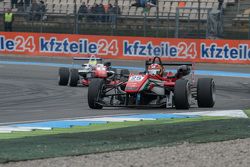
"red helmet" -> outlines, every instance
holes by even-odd
[[[163,71],[163,67],[161,65],[157,64],[151,64],[148,68],[148,73],[150,74],[157,75],[161,75],[162,77]]]

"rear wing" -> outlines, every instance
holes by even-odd
[[[102,61],[102,58],[97,58],[93,57],[95,58],[89,57],[91,58],[81,57],[73,57],[73,60],[91,60]]]
[[[76,61],[80,60],[85,61],[85,60],[89,62],[85,63],[91,65],[101,64],[102,62],[102,58],[96,58],[95,55],[92,55],[92,56],[88,58],[84,57],[73,57],[73,60],[78,60]]]
[[[154,57],[152,60],[151,57],[148,61],[147,59],[145,63],[145,68],[146,72],[148,70],[148,66],[152,64],[156,64],[155,63],[159,64],[163,66],[183,66],[181,65],[191,66],[191,69],[193,72],[194,68],[194,63],[190,62],[162,62],[160,57],[156,57],[158,56]]]
[[[190,62],[161,62],[160,60],[160,64],[164,66],[178,66],[185,65],[190,66],[193,71],[194,69],[194,64]],[[155,63],[150,60],[147,60],[145,63],[145,70],[147,71],[148,70],[148,66],[152,64],[153,64]]]
[[[193,66],[193,63],[189,62],[166,62],[168,63],[162,62],[164,63],[160,63],[164,66],[181,66],[182,65]],[[147,66],[153,64],[153,63],[154,62],[150,61],[147,60],[145,64]]]
[[[190,62],[162,62],[160,57],[157,57],[157,56],[153,58],[153,61],[152,59],[146,60],[145,64],[145,68],[146,72],[148,70],[148,66],[152,64],[156,63],[157,60],[159,64],[165,66],[184,66],[182,65],[186,66],[184,65],[188,66],[192,66],[191,67],[190,69],[192,70],[191,79],[194,85],[195,81],[194,70],[194,65],[195,67],[194,63]],[[188,74],[190,73],[189,71]]]

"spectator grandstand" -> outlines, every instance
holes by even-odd
[[[178,7],[179,8],[185,8],[184,10],[180,10],[179,12],[179,16],[190,16],[191,19],[198,19],[198,4],[199,6],[198,0],[160,0],[158,1],[159,7],[159,16],[169,16],[167,15],[175,16]],[[73,14],[74,12],[74,0],[44,0],[46,6],[47,12],[47,13],[51,13],[58,14],[56,13],[69,14]],[[128,15],[132,16],[139,15],[143,15],[143,7],[136,7],[131,5],[137,1],[133,0],[117,0],[118,5],[120,7],[121,11],[121,15]],[[207,14],[209,9],[216,8],[218,7],[218,0],[200,0],[201,16],[202,14],[201,19],[207,19]],[[115,5],[116,1],[116,0],[76,0],[76,8],[78,9],[82,3],[83,1],[89,7],[93,5],[94,3],[98,4],[102,3],[105,7],[109,4]],[[11,6],[11,0],[4,0],[2,4],[1,2],[2,10],[12,7]],[[157,8],[156,6],[152,6],[149,11],[148,15],[151,16],[156,16],[157,14]],[[227,3],[234,2],[234,0],[225,0],[224,3],[224,8],[226,7]],[[180,6],[185,1],[184,5]],[[18,9],[13,9],[16,10]]]
[[[49,20],[43,20],[42,26],[51,26],[58,25],[69,24],[65,27],[70,26],[75,28],[71,33],[86,33],[89,27],[98,27],[99,25],[92,23],[85,24],[85,20],[76,22],[74,18],[78,18],[78,9],[84,1],[89,10],[96,3],[98,5],[103,4],[103,5],[107,14],[107,8],[111,3],[112,7],[116,3],[120,9],[119,17],[117,17],[118,22],[112,22],[115,25],[110,26],[111,22],[104,24],[99,23],[101,28],[105,27],[111,32],[111,36],[120,33],[114,33],[112,28],[116,28],[115,32],[120,32],[126,29],[131,36],[131,31],[135,32],[134,35],[137,35],[137,28],[140,32],[142,29],[144,33],[139,35],[147,36],[148,31],[155,32],[155,35],[148,33],[152,36],[159,36],[173,37],[176,30],[180,31],[179,36],[180,37],[183,29],[187,35],[189,30],[195,33],[197,25],[204,35],[207,32],[206,25],[209,19],[209,13],[212,9],[217,11],[219,4],[219,0],[158,0],[155,5],[151,3],[150,7],[146,10],[142,7],[132,5],[138,2],[135,0],[43,0],[46,7],[46,16]],[[250,7],[250,0],[225,0],[222,7],[223,13],[223,25],[225,30],[230,29],[230,31],[235,30],[241,31],[237,28],[233,27],[239,21],[241,26],[244,21],[249,23]],[[17,16],[22,16],[26,18],[25,13],[32,2],[32,0],[18,0],[17,5],[13,6],[10,0],[0,0],[0,13],[3,13],[7,9],[13,7],[11,11],[16,12]],[[26,20],[20,18],[20,23],[25,21],[26,26],[30,24]],[[31,26],[36,26],[37,23],[33,22]],[[88,15],[93,15],[88,9]],[[159,30],[163,32],[162,34],[158,34]],[[44,31],[45,29],[40,28],[40,31]],[[41,0],[34,0],[38,2]],[[250,31],[249,26],[247,30]]]
[[[250,5],[249,1],[244,1],[240,3],[238,8],[237,9],[236,16],[233,20],[236,22],[244,23],[248,23],[249,22],[250,10]]]

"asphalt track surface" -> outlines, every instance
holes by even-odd
[[[10,65],[0,64],[0,125],[8,124],[12,122],[29,122],[46,120],[63,119],[85,117],[122,114],[139,113],[164,113],[183,112],[183,110],[167,109],[151,109],[153,108],[141,109],[113,108],[105,108],[102,110],[95,110],[89,109],[87,102],[87,87],[78,87],[58,86],[58,67],[39,66],[31,65]],[[216,103],[214,108],[199,108],[196,106],[192,106],[189,111],[222,110],[233,109],[250,109],[250,78],[243,78],[239,77],[235,78],[227,77],[213,77],[216,83],[217,90],[216,93]],[[63,63],[71,63],[72,58],[63,58],[16,56],[0,56],[0,61],[44,62]],[[196,69],[225,71],[250,73],[250,65],[230,65],[208,64],[196,64]],[[112,60],[112,65],[122,66],[143,67],[144,65],[144,61],[117,61]]]

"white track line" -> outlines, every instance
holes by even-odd
[[[85,119],[77,119],[73,121],[99,121],[114,122],[118,122],[131,121],[135,121],[150,120],[157,120],[153,118],[117,118],[105,117],[101,117],[103,118],[99,118]]]
[[[23,121],[12,122],[0,123],[0,126],[3,125],[18,124],[26,123],[43,122],[51,121],[74,120],[83,120],[83,119],[87,121],[92,120],[90,121],[96,120],[100,121],[104,121],[105,120],[100,118],[102,118],[109,117],[109,120],[113,116],[125,116],[130,115],[143,114],[141,113],[128,113],[126,114],[121,114],[103,115],[94,116],[76,117],[65,118],[55,119],[43,119],[39,120]],[[186,115],[192,115],[209,116],[225,116],[241,118],[248,118],[248,117],[244,112],[243,110],[216,110],[214,111],[202,111],[194,112],[176,113],[165,113],[166,114]],[[153,114],[151,113],[143,113],[146,114]],[[159,113],[155,113],[158,114],[160,114]],[[165,114],[163,113],[161,113],[161,114]],[[140,117],[139,120],[141,120]],[[136,119],[138,119],[137,117]]]
[[[197,112],[193,112],[179,113],[175,113],[173,114],[180,115],[192,115],[207,116],[226,116],[230,117],[243,118],[248,118],[248,117],[243,110],[218,110],[214,111],[209,111]]]
[[[10,122],[0,123],[0,127],[2,125],[17,124],[28,123],[41,122],[54,121],[69,120],[84,119],[98,118],[103,117],[119,116],[124,116],[138,114],[143,114],[141,113],[129,113],[125,114],[111,114],[113,115],[109,114],[105,115],[92,116],[76,117],[70,117],[55,119],[46,119],[36,120],[26,121],[22,121]]]

